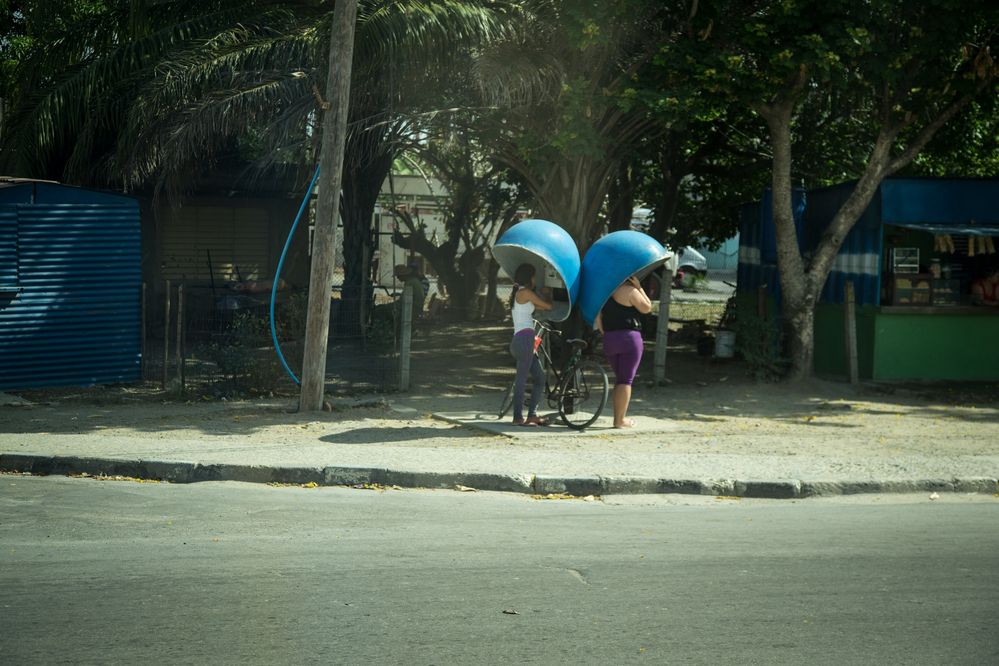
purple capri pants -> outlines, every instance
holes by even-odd
[[[632,330],[617,330],[605,332],[603,339],[603,346],[606,357],[615,375],[615,385],[625,384],[632,385],[644,351],[644,344],[640,332]]]

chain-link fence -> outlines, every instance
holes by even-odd
[[[165,388],[207,394],[257,394],[296,389],[275,351],[271,334],[269,310],[270,291],[214,289],[210,287],[163,283],[157,289],[143,288],[143,379],[160,382]],[[401,308],[396,297],[386,294],[373,298],[346,298],[333,292],[326,368],[327,392],[342,393],[398,390],[400,378],[402,327]],[[285,360],[293,374],[301,378],[308,293],[304,291],[279,291],[275,306],[275,328]]]

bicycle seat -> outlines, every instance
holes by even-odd
[[[574,349],[581,350],[587,348],[588,344],[584,339],[577,338],[566,339],[566,343],[570,345]]]

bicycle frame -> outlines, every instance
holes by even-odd
[[[545,396],[550,408],[557,408],[557,402],[560,397],[557,393],[563,379],[579,362],[584,354],[581,348],[575,347],[560,369],[553,361],[549,348],[549,335],[561,336],[562,334],[543,322],[536,322],[535,335],[541,336],[541,342],[537,350],[538,357],[545,374]]]

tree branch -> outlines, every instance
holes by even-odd
[[[988,79],[978,85],[974,94],[966,94],[953,102],[931,122],[924,127],[910,143],[907,149],[898,156],[890,161],[886,169],[886,175],[890,175],[907,166],[919,153],[933,137],[938,130],[942,127],[973,99],[975,95],[987,85]]]

